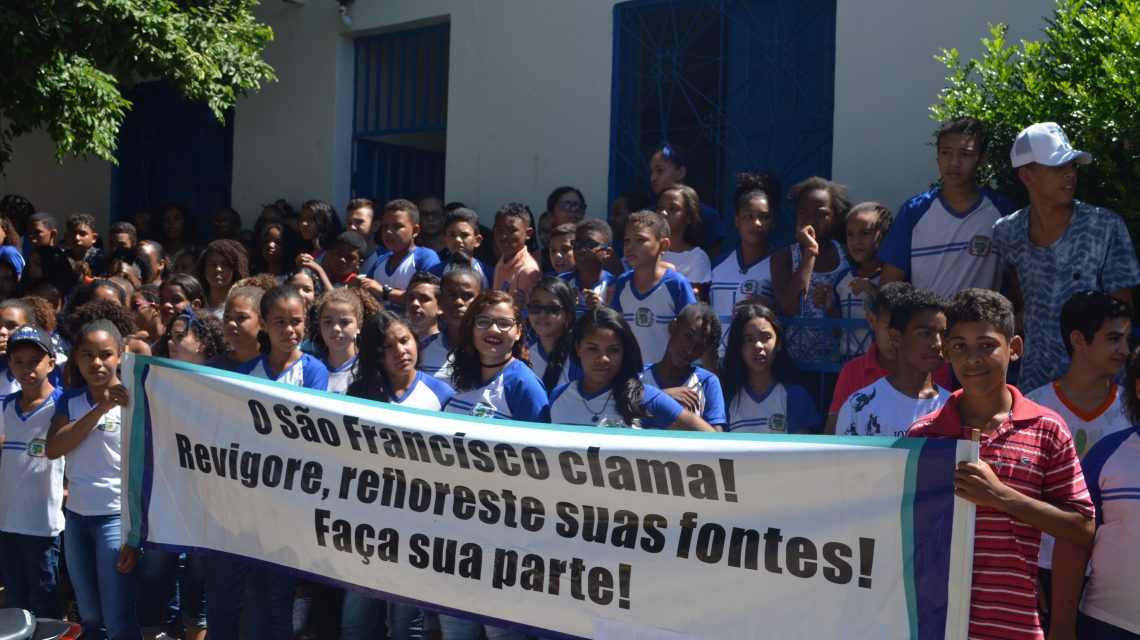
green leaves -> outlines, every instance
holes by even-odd
[[[1140,66],[1140,4],[1132,0],[1059,0],[1055,14],[1047,20],[1042,40],[1007,44],[1007,26],[991,24],[990,37],[983,39],[983,57],[962,62],[957,50],[946,50],[936,57],[948,67],[947,84],[930,110],[937,121],[968,114],[985,121],[991,131],[991,173],[985,177],[1009,195],[1024,200],[1024,192],[1009,164],[1008,151],[1018,131],[1032,122],[1055,121],[1063,127],[1076,147],[1093,153],[1094,164],[1082,168],[1080,198],[1092,203],[1112,207],[1125,217],[1134,234],[1140,231],[1140,184],[1134,179],[1140,171]]]
[[[240,95],[259,89],[262,83],[276,80],[271,67],[261,59],[261,53],[274,36],[270,28],[255,21],[251,11],[257,0],[6,0],[0,8],[0,41],[12,44],[0,50],[0,170],[9,161],[12,139],[42,126],[57,144],[57,161],[70,154],[99,157],[113,161],[117,133],[130,106],[119,90],[126,84],[160,78],[168,79],[190,99],[206,103],[220,120]]]

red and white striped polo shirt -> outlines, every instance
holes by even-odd
[[[977,506],[969,632],[969,638],[1004,640],[1044,638],[1037,612],[1036,579],[1041,531],[997,509]],[[1034,499],[1057,505],[1068,505],[1087,517],[1093,518],[1094,509],[1067,426],[1057,414],[1023,397],[1015,387],[1007,386],[1014,399],[1011,414],[991,435],[981,434],[980,459],[988,463],[1003,483]],[[962,423],[955,405],[962,394],[959,389],[941,409],[917,421],[906,433],[911,437],[970,439],[971,427]]]

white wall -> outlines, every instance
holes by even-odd
[[[928,110],[946,83],[947,67],[933,58],[944,48],[957,48],[963,60],[982,55],[981,38],[989,35],[989,24],[1003,22],[1010,25],[1010,41],[1040,39],[1044,16],[1052,14],[1054,0],[1021,0],[1017,2],[994,2],[990,0],[958,0],[951,2],[932,0],[839,0],[837,14],[837,44],[833,160],[833,180],[848,184],[853,200],[880,199],[894,210],[911,196],[927,189],[938,177],[932,144],[936,124]],[[1008,149],[993,149],[993,153],[1008,153]]]
[[[5,175],[0,176],[0,194],[16,193],[25,197],[40,211],[52,213],[62,225],[71,213],[85,212],[97,217],[101,229],[105,230],[109,219],[111,163],[98,159],[69,158],[62,164],[57,164],[54,159],[55,147],[47,133],[37,131],[17,138],[14,142],[11,162],[5,169]]]

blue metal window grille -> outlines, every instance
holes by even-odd
[[[351,189],[353,197],[370,197],[383,201],[399,197],[414,198],[425,192],[441,193],[444,185],[444,153],[424,147],[422,135],[446,132],[448,84],[449,24],[431,26],[358,38],[355,42],[355,67],[353,133],[353,171]]]
[[[830,176],[833,114],[835,35],[835,0],[636,0],[615,5],[610,178],[610,200],[627,191],[648,191],[648,161],[652,150],[666,141],[682,152],[689,168],[688,182],[728,221],[735,207],[731,200],[737,172],[771,170],[788,186],[811,175]],[[785,202],[775,242],[790,242],[795,207]]]

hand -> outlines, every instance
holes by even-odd
[[[581,295],[586,308],[591,310],[599,308],[603,303],[602,297],[595,291],[591,289],[588,289],[583,291]]]
[[[117,384],[105,389],[101,403],[105,403],[111,405],[108,408],[116,406],[125,407],[129,404],[129,395],[125,386],[121,384]]]
[[[307,267],[312,268],[312,265],[316,264],[316,261],[312,255],[308,253],[301,253],[296,258],[295,262],[298,267]]]
[[[869,278],[857,277],[852,279],[851,285],[852,293],[859,295],[864,295],[873,296],[877,294],[879,287],[872,282]]]
[[[980,506],[988,506],[1002,510],[1011,489],[1000,481],[988,463],[981,461],[977,462],[960,462],[954,476],[955,495]]]
[[[664,393],[682,405],[682,407],[694,413],[698,412],[699,395],[692,389],[688,387],[675,387],[667,389],[662,389]]]
[[[349,280],[348,286],[361,288],[370,293],[375,297],[379,298],[382,294],[383,288],[379,283],[367,276],[363,275],[357,275]]]
[[[120,573],[125,574],[129,573],[134,570],[138,562],[140,555],[140,549],[127,545],[121,545],[116,564],[116,568]]]
[[[804,255],[819,256],[819,245],[815,235],[814,228],[810,225],[805,225],[798,230],[795,237]]]
[[[833,304],[834,300],[831,286],[826,283],[820,283],[815,284],[811,291],[813,304],[818,308],[825,310],[829,309]]]

